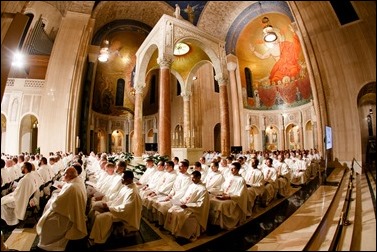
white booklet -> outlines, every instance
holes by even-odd
[[[64,185],[64,182],[62,181],[55,180],[52,186],[59,189]]]
[[[173,205],[177,205],[178,206],[182,205],[182,204],[179,199],[172,198],[170,201]]]

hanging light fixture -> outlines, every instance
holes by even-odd
[[[109,48],[109,42],[108,40],[104,40],[103,45],[103,46],[100,50],[100,55],[99,53],[98,60],[101,62],[107,62],[109,58],[110,53]]]
[[[263,31],[264,37],[264,41],[267,42],[273,42],[277,40],[277,34],[273,31],[273,27],[269,24],[269,18],[267,17],[263,17],[262,22],[264,25]]]

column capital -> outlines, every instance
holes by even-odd
[[[226,78],[222,75],[216,75],[215,78],[218,82],[219,84],[219,86],[225,86],[227,83],[228,79]]]
[[[170,68],[172,64],[173,60],[171,56],[167,55],[163,55],[165,56],[159,57],[157,58],[157,62],[163,70],[164,67],[165,68]]]
[[[181,95],[182,96],[184,101],[189,101],[191,96],[191,92],[189,91],[184,91],[186,92],[182,92]]]
[[[234,62],[228,62],[227,65],[227,70],[230,71],[235,71],[237,67],[237,64]]]
[[[138,83],[134,85],[135,93],[137,94],[141,94],[143,90],[146,85],[145,83]]]

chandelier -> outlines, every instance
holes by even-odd
[[[107,62],[109,58],[110,54],[109,46],[109,42],[108,40],[104,40],[103,45],[103,46],[100,50],[100,55],[99,53],[98,60],[101,62]]]
[[[269,24],[269,18],[267,17],[263,17],[262,22],[264,25],[263,31],[264,37],[263,37],[265,42],[273,42],[277,40],[277,34],[273,31],[273,27]]]

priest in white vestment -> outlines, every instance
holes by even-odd
[[[91,243],[100,244],[104,244],[107,240],[111,233],[113,224],[115,222],[122,222],[125,231],[135,231],[140,229],[141,215],[142,205],[136,184],[133,182],[134,176],[132,171],[126,170],[123,175],[123,186],[118,195],[113,201],[104,202],[102,208],[94,213],[94,222],[89,236]]]
[[[15,190],[1,198],[1,217],[6,223],[8,225],[12,226],[18,224],[20,220],[24,220],[25,216],[26,210],[28,206],[30,198],[39,188],[37,186],[37,182],[34,176],[31,174],[32,170],[32,164],[28,162],[24,162],[21,167],[21,171],[24,176],[20,180]]]
[[[274,166],[277,172],[278,193],[281,197],[288,197],[291,191],[291,171],[288,166],[284,161],[284,156],[283,154],[279,154],[275,163]]]
[[[153,220],[158,222],[159,225],[163,226],[165,222],[165,218],[167,214],[168,209],[172,206],[171,200],[178,200],[182,198],[186,191],[189,185],[192,183],[190,175],[187,172],[189,165],[188,161],[182,160],[184,161],[180,161],[179,168],[179,172],[175,180],[172,188],[168,195],[161,198],[161,197],[156,198],[153,200],[152,209]],[[172,161],[167,161],[170,162]]]
[[[83,180],[77,176],[79,176],[77,170],[73,167],[68,167],[64,174],[63,180],[66,182],[59,193],[54,200],[43,214],[36,226],[36,231],[39,236],[39,242],[37,246],[42,249],[50,251],[64,251],[69,240],[76,240],[84,238],[87,234],[85,210],[86,206],[86,192],[83,187]]]
[[[267,206],[276,198],[278,190],[277,175],[276,169],[272,166],[273,160],[269,157],[265,159],[265,165],[262,166],[262,170],[264,178],[264,184],[265,188],[264,192],[262,196],[262,204],[263,206]]]
[[[220,226],[220,228],[230,230],[228,229],[232,229],[238,225],[244,223],[246,219],[248,198],[246,184],[244,179],[239,173],[241,166],[240,162],[232,162],[230,166],[232,172],[232,176],[226,179],[221,189],[223,191],[222,195],[215,196],[213,195],[210,196],[210,206],[209,221],[211,224]]]
[[[142,199],[142,200],[150,193],[158,187],[158,186],[162,181],[165,171],[164,163],[163,162],[159,162],[157,166],[156,170],[148,181],[148,183],[139,188],[139,193]]]
[[[164,198],[168,195],[172,188],[175,180],[177,176],[177,172],[174,169],[174,162],[172,161],[167,161],[165,164],[165,171],[158,181],[155,188],[143,194],[142,202],[143,206],[143,216],[149,220],[150,222],[154,221],[152,212],[153,206],[154,201],[158,199],[159,198]],[[160,161],[158,165],[159,166],[164,166],[164,162]]]
[[[175,202],[171,208],[168,211],[164,225],[164,228],[169,231],[175,236],[195,240],[199,237],[201,233],[205,231],[207,227],[208,216],[209,212],[209,195],[207,189],[201,181],[201,173],[198,171],[194,171],[191,175],[192,184],[188,188],[183,197],[179,201]]]
[[[306,184],[309,180],[311,173],[311,172],[307,163],[304,159],[303,161],[303,155],[299,153],[296,161],[292,167],[292,174],[291,183],[295,185],[302,185]]]
[[[226,181],[225,180],[223,175],[219,170],[219,162],[215,161],[212,161],[210,166],[210,170],[207,175],[203,182],[204,182],[205,185],[209,193],[216,195],[220,192],[222,184]]]
[[[251,160],[251,167],[246,173],[245,177],[245,181],[247,186],[248,194],[248,215],[250,215],[251,216],[254,205],[255,205],[256,197],[261,197],[263,194],[265,189],[264,184],[264,176],[262,171],[258,168],[259,162],[259,161],[256,157],[252,157]]]
[[[142,176],[140,178],[136,183],[139,189],[143,186],[148,184],[150,179],[153,175],[156,172],[157,168],[152,158],[147,158],[146,163],[146,169]]]

